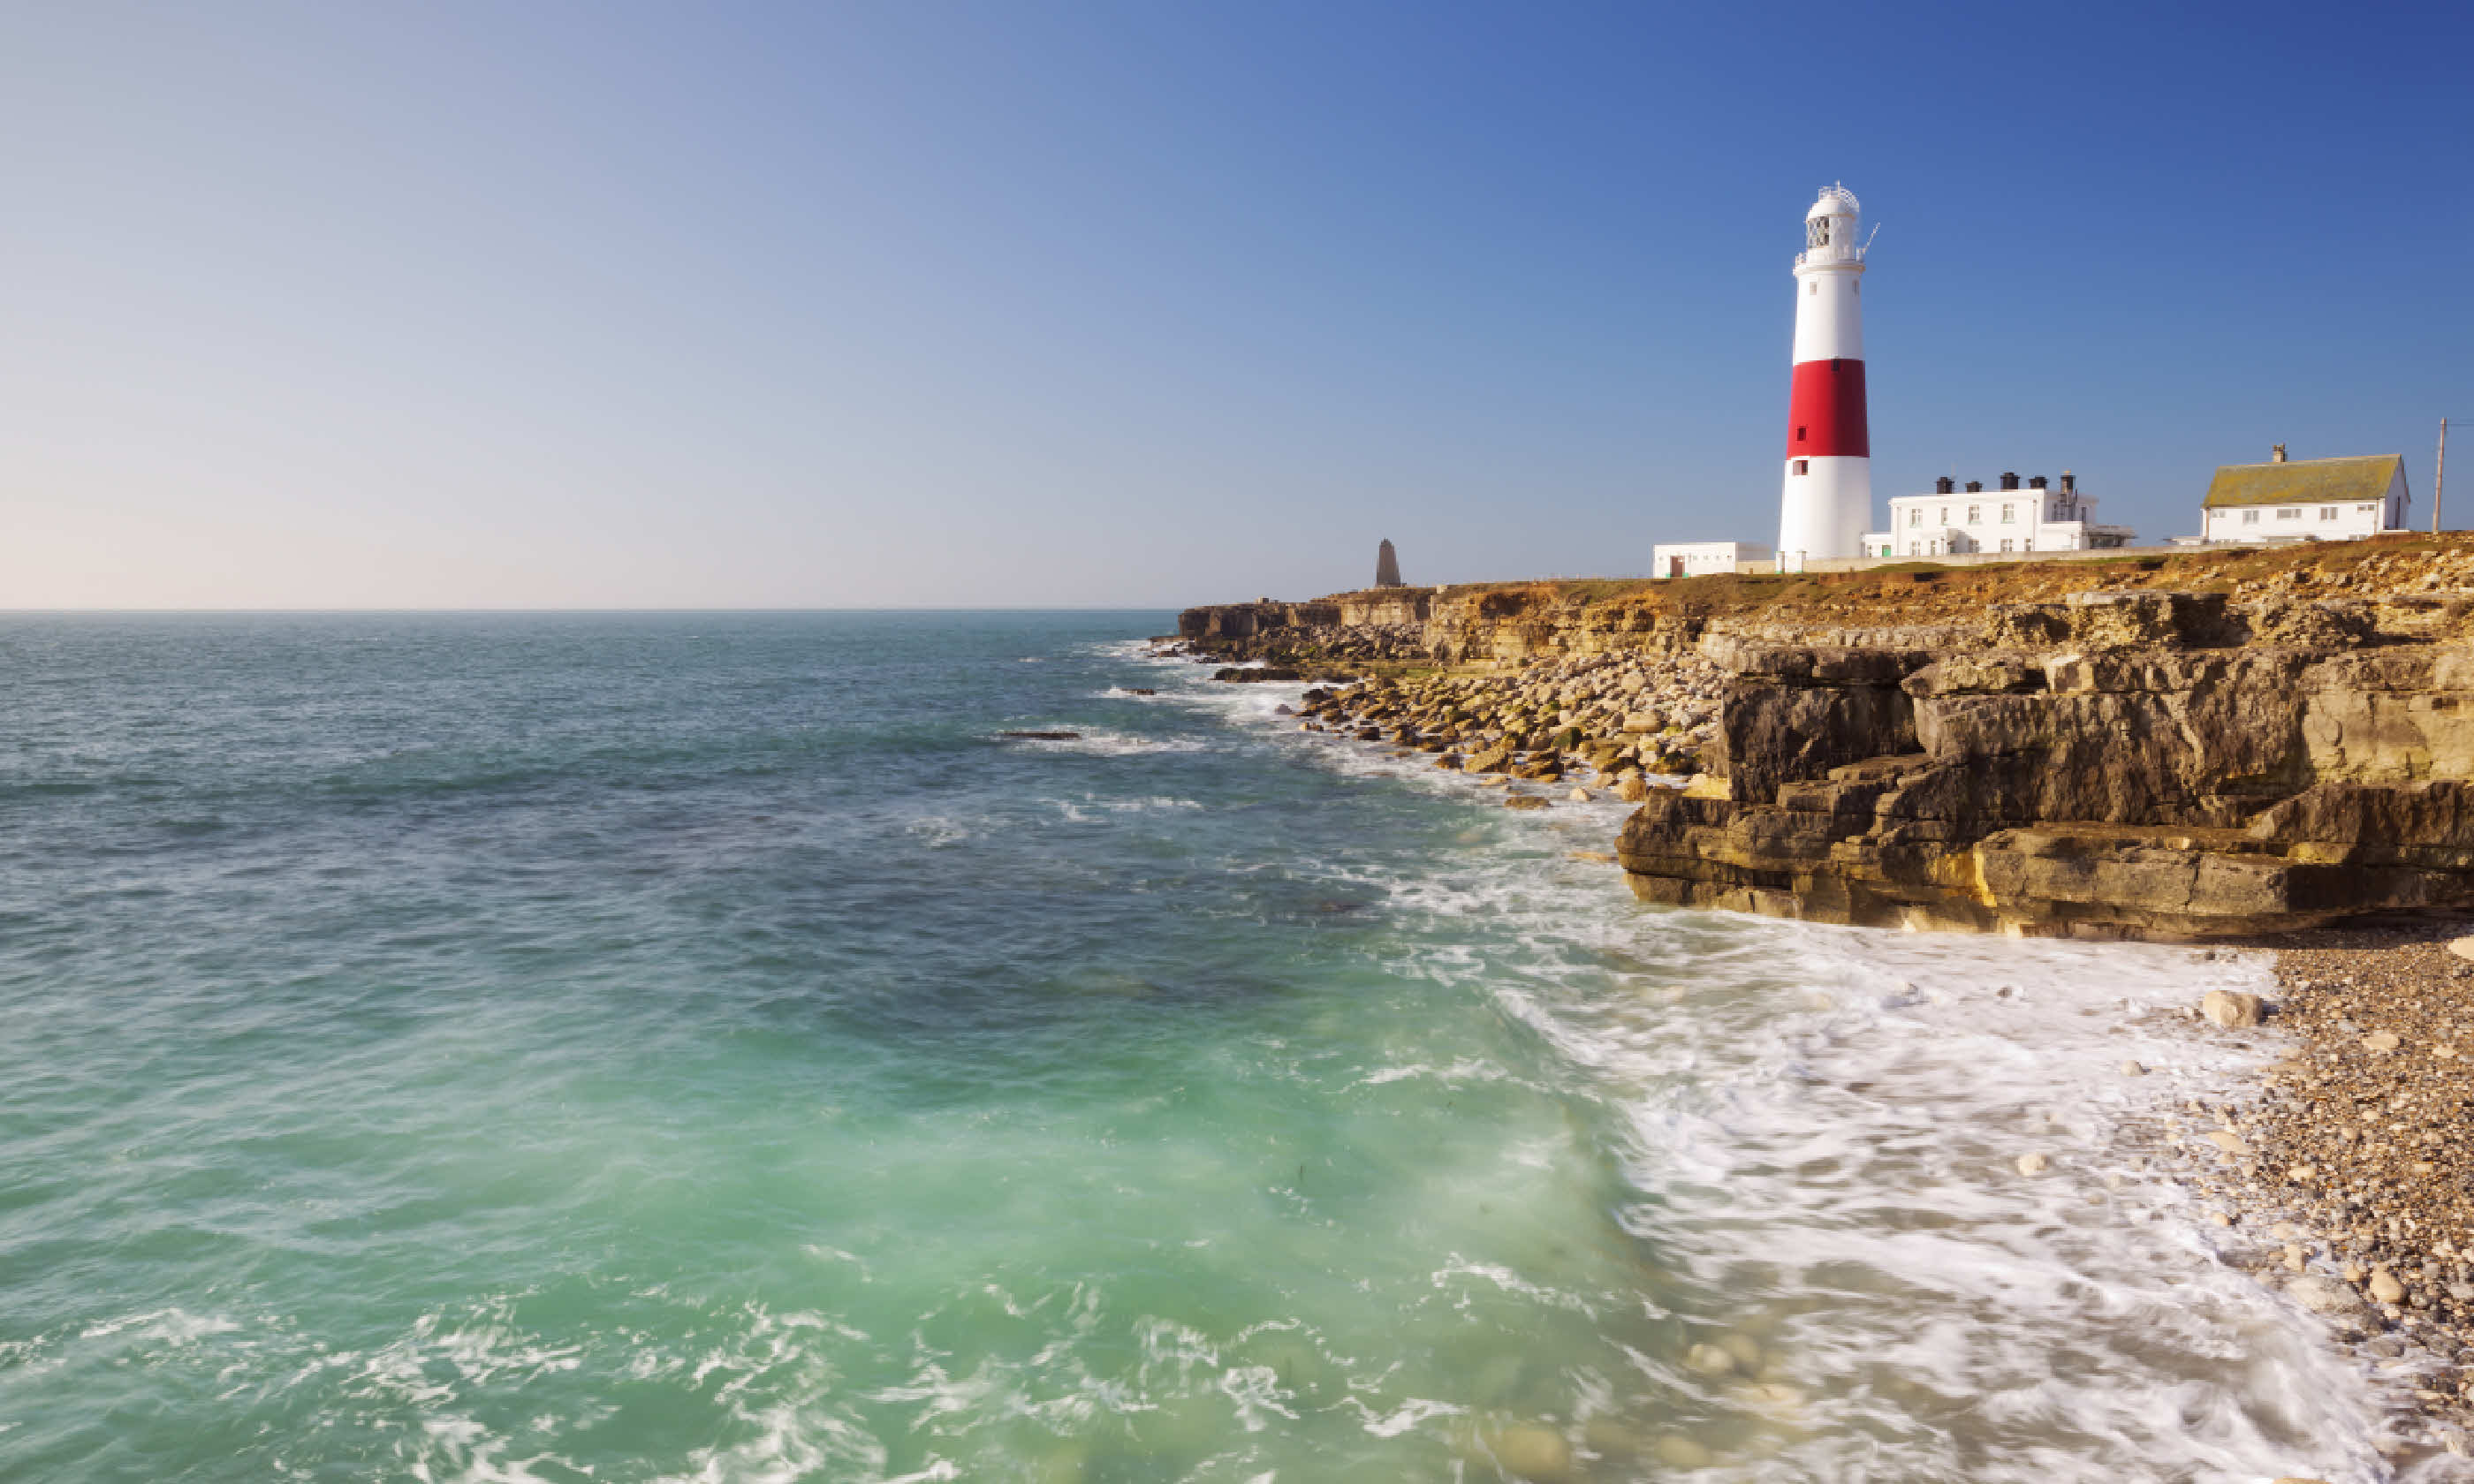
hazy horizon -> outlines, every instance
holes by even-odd
[[[2428,12],[2079,10],[2065,13],[1655,12],[1620,8],[955,6],[221,8],[210,13],[90,5],[0,17],[0,608],[26,610],[538,610],[1161,609],[1364,586],[1388,537],[1411,584],[1645,573],[1655,540],[1775,538],[1799,222],[1817,186],[1843,179],[1880,228],[1866,290],[1876,502],[1931,482],[2071,471],[2145,542],[2191,533],[2213,467],[2267,458],[2400,452],[2426,525],[2438,417],[2474,414],[2455,257],[2468,226],[2458,71],[2474,21]]]

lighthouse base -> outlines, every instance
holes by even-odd
[[[1783,572],[1799,571],[1808,560],[1862,556],[1861,539],[1872,519],[1869,457],[1815,457],[1787,460],[1784,469],[1781,530],[1777,550],[1778,569]]]

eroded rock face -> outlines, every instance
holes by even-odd
[[[1642,898],[1821,920],[2084,936],[2194,938],[2289,930],[2365,914],[2474,906],[2474,646],[2380,632],[2371,604],[2227,603],[2221,595],[2137,591],[1989,610],[1980,643],[1929,652],[1726,641],[1704,649],[1730,669],[1718,756],[1729,798],[1652,797],[1626,826],[1619,857]]]
[[[1383,738],[1409,725],[1424,747],[1482,774],[1586,764],[1609,779],[1708,769],[1685,790],[1650,789],[1623,834],[1621,861],[1643,898],[1841,922],[2093,936],[2195,938],[2293,929],[2361,915],[2474,906],[2474,538],[2452,537],[2170,556],[2126,563],[2029,562],[1967,570],[1369,589],[1304,604],[1257,603],[1189,610],[1179,621],[1190,653],[1291,666],[1309,676],[1373,677],[1345,707],[1303,713],[1308,729],[1348,726]],[[1394,671],[1451,678],[1397,698],[1379,687]],[[1611,679],[1637,670],[1646,690]]]

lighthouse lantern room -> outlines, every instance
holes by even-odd
[[[1871,515],[1869,446],[1859,286],[1866,253],[1857,237],[1860,204],[1842,184],[1823,189],[1806,218],[1806,247],[1792,269],[1797,285],[1790,415],[1777,561],[1781,571],[1800,570],[1809,559],[1857,557]]]

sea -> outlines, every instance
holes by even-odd
[[[10,1480],[842,1481],[2136,1480],[2382,1479],[2369,1384],[2292,1304],[2240,1270],[2246,1241],[2130,1135],[2231,1094],[2273,1047],[2198,1036],[2171,1015],[2212,988],[2261,988],[2266,967],[2238,954],[1845,929],[1637,903],[1607,858],[1627,806],[1564,799],[1532,813],[1430,760],[1298,730],[1294,683],[1229,684],[1147,647],[1164,612],[15,615],[0,634],[0,1477]]]

